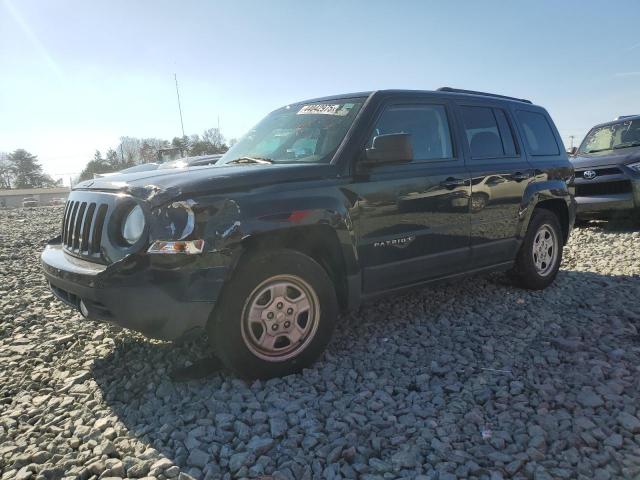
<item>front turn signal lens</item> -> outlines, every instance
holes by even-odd
[[[192,240],[188,241],[156,241],[149,247],[148,252],[150,254],[180,254],[193,255],[202,253],[204,248],[204,240]]]

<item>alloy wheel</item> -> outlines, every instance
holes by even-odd
[[[313,338],[317,330],[320,314],[319,300],[315,292],[309,284],[300,277],[292,275],[279,275],[267,279],[255,288],[245,303],[242,316],[242,336],[246,346],[255,356],[268,361],[283,361],[298,355],[306,348]]]
[[[534,236],[532,248],[532,256],[537,273],[541,276],[547,276],[553,271],[558,255],[558,241],[557,236],[553,228],[547,224],[542,224]]]

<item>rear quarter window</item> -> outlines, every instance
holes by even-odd
[[[551,156],[558,155],[560,152],[554,133],[545,115],[535,112],[519,110],[516,113],[522,129],[527,148],[530,154],[534,156]]]

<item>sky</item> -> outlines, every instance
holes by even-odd
[[[640,17],[640,2],[635,0],[601,1],[355,1],[289,0],[172,1],[0,0],[0,153],[23,148],[38,156],[46,172],[59,179],[77,175],[98,148],[103,152],[118,145],[120,136],[172,138],[181,134],[174,79],[178,77],[186,135],[199,133],[218,124],[226,138],[239,137],[271,110],[292,102],[325,95],[390,88],[433,89],[450,86],[527,98],[548,109],[568,147],[573,134],[578,144],[591,126],[620,115],[640,113],[640,38],[637,27]]]

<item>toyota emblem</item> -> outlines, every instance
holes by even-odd
[[[583,176],[584,178],[589,180],[594,179],[597,175],[597,173],[593,170],[587,170],[583,172]]]

